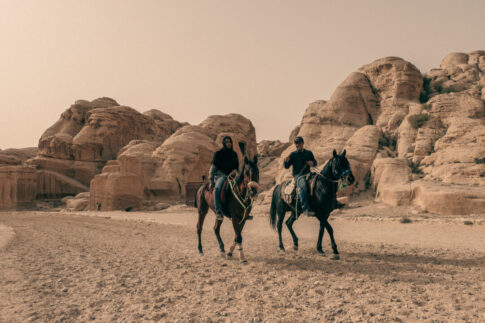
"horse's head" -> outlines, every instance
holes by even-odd
[[[241,177],[239,181],[244,187],[249,189],[249,194],[253,197],[258,193],[259,185],[259,170],[257,164],[258,160],[256,155],[253,160],[249,160],[246,156],[244,159],[244,164],[240,175]]]
[[[347,185],[351,185],[354,183],[355,179],[352,173],[349,162],[345,156],[347,154],[345,149],[342,154],[337,154],[336,150],[333,150],[333,158],[329,161],[331,169],[331,173],[334,179],[338,179]]]

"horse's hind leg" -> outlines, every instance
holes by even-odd
[[[286,224],[292,236],[294,244],[294,250],[298,250],[298,238],[295,233],[292,226],[293,226],[293,223],[297,220],[296,215],[294,211],[292,211],[291,214],[290,218],[286,221]]]
[[[221,253],[224,257],[225,254],[225,251],[224,244],[220,235],[220,230],[223,220],[219,220],[217,218],[214,227],[214,231],[218,241]]]
[[[198,249],[200,254],[203,254],[203,250],[201,241],[201,237],[202,229],[206,213],[204,213],[199,210],[198,217],[197,227],[198,241]]]
[[[283,206],[279,209],[278,210],[278,218],[277,227],[279,238],[279,246],[280,250],[284,251],[285,250],[284,245],[282,239],[282,228],[284,219],[286,212]]]
[[[197,224],[198,244],[198,249],[200,254],[203,254],[203,250],[201,240],[201,236],[203,224],[208,211],[208,205],[203,197],[203,193],[199,191],[197,195],[198,203],[198,219]]]
[[[328,220],[326,220],[324,225],[326,229],[329,234],[334,255],[333,258],[334,260],[340,259],[340,258],[336,243],[334,239],[333,230],[332,226],[329,224]]]

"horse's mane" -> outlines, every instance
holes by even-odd
[[[239,172],[236,178],[236,182],[238,186],[239,185],[242,183],[244,176],[245,163],[244,162],[240,171],[239,169]]]
[[[328,178],[331,178],[333,176],[331,166],[332,168],[332,164],[334,157],[331,157],[326,163],[320,173],[322,175]]]
[[[256,172],[258,172],[257,173],[259,177],[259,170],[257,164],[257,163],[253,166],[251,166],[255,163],[249,162],[247,163],[243,163],[243,164],[236,178],[236,182],[239,186],[241,184],[244,178],[244,172],[246,165],[246,164]]]

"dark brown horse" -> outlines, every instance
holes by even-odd
[[[228,177],[227,190],[223,207],[225,215],[231,219],[235,234],[234,242],[227,253],[227,257],[231,258],[236,245],[240,253],[240,259],[243,264],[247,262],[244,256],[242,245],[242,233],[247,217],[251,211],[252,201],[258,190],[259,174],[256,156],[251,162],[246,156],[241,170],[237,173],[232,174]],[[204,221],[210,207],[215,212],[213,190],[209,190],[209,183],[205,183],[197,190],[195,206],[198,208],[197,232],[198,236],[198,249],[200,254],[203,254],[201,239],[201,234]],[[217,238],[222,255],[225,255],[224,244],[220,235],[220,229],[223,219],[219,220],[215,220],[214,231]]]
[[[309,197],[309,205],[315,212],[315,216],[319,221],[320,228],[317,243],[317,250],[320,254],[324,254],[322,247],[322,240],[325,228],[329,234],[334,255],[334,259],[339,259],[339,254],[333,233],[333,229],[328,220],[331,212],[336,206],[334,203],[338,188],[336,182],[340,180],[351,186],[356,181],[351,171],[350,165],[346,157],[346,151],[339,155],[334,149],[332,158],[326,163],[321,172],[316,174],[314,190],[313,195]],[[291,211],[291,215],[285,223],[292,236],[294,244],[294,249],[298,251],[298,238],[293,229],[293,223],[298,219],[297,212],[301,213],[301,209],[296,210],[294,205],[288,205],[282,197],[282,191],[284,185],[280,184],[274,187],[270,212],[270,223],[272,227],[278,231],[279,239],[279,246],[280,250],[285,250],[282,239],[282,227],[286,212]]]

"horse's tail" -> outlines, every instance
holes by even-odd
[[[270,224],[273,229],[276,230],[276,218],[277,204],[276,206],[278,195],[280,194],[276,193],[279,191],[280,184],[276,186],[275,187],[273,191],[271,204],[270,211]]]
[[[200,188],[200,185],[199,188],[195,191],[194,206],[196,208],[198,208],[198,200],[197,202],[198,198],[198,192]]]
[[[194,207],[197,208],[198,208],[198,193],[200,189],[204,184],[205,183],[201,183],[195,192]],[[204,174],[202,177],[202,182],[204,182],[205,182],[206,178],[206,177]]]

